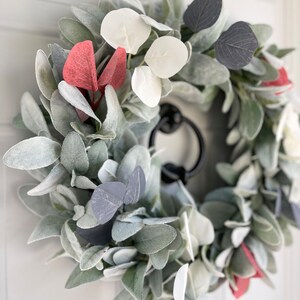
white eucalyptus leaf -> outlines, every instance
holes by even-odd
[[[58,184],[63,183],[66,178],[67,178],[68,174],[65,168],[59,163],[52,169],[48,175],[40,184],[36,186],[28,192],[28,195],[33,196],[38,196],[47,194],[55,190]]]
[[[15,145],[6,152],[3,158],[3,161],[6,166],[22,170],[32,170],[41,168],[46,167],[54,163],[59,158],[61,150],[60,144],[48,138],[44,137],[34,137],[29,139],[24,140]]]
[[[160,31],[172,31],[174,30],[170,27],[164,24],[158,22],[152,18],[146,15],[140,15],[140,16],[145,23],[150,26]]]
[[[185,264],[177,271],[175,279],[174,284],[173,294],[174,300],[185,300],[185,294],[187,283],[188,276],[189,264]]]
[[[70,221],[66,221],[63,226],[61,230],[61,244],[66,253],[67,253],[78,262],[82,261],[81,260],[82,255],[83,251],[81,246],[76,235],[75,234],[75,230],[74,230],[69,226]]]
[[[183,42],[178,39],[174,37],[169,36],[165,36],[159,38],[154,41],[145,56],[145,61],[155,75],[159,77],[164,79],[172,77],[176,74],[184,67],[187,62],[188,58],[188,52],[187,48]]]
[[[143,223],[146,225],[152,225],[167,224],[172,223],[180,219],[177,217],[166,217],[164,218],[147,218],[143,219]]]
[[[22,95],[21,102],[21,111],[22,119],[26,127],[31,131],[37,135],[42,131],[49,133],[49,130],[46,122],[42,112],[38,105],[30,93],[26,92]]]
[[[105,248],[98,246],[93,246],[89,248],[88,248],[83,252],[80,263],[80,269],[81,271],[85,271],[93,268],[101,261],[104,255],[107,250],[107,248]]]
[[[65,218],[58,216],[52,215],[48,215],[43,218],[37,225],[29,238],[28,243],[28,244],[45,239],[52,237],[59,237],[61,234],[61,229],[63,225],[65,222]]]
[[[62,146],[61,157],[61,161],[62,165],[66,168],[69,173],[72,173],[73,170],[80,173],[80,174],[84,174],[88,170],[89,166],[89,162],[84,143],[81,137],[78,133],[74,132],[70,132],[66,137],[64,141]]]
[[[42,94],[49,100],[51,99],[51,96],[53,92],[57,89],[57,85],[54,76],[52,72],[51,66],[47,56],[42,50],[38,50],[36,55],[35,66],[36,80],[39,88]]]
[[[150,107],[156,107],[161,99],[162,93],[162,83],[161,79],[156,76],[148,66],[142,66],[135,68],[132,78],[132,88],[134,92],[144,104]]]
[[[119,47],[125,48],[126,52],[135,55],[138,51],[141,46],[145,43],[149,36],[151,31],[151,26],[147,25],[142,19],[138,13],[131,9],[127,8],[121,8],[123,9],[114,10],[108,13],[103,20],[101,27],[101,35],[109,45],[116,49]]]
[[[101,124],[101,122],[97,116],[95,114],[90,105],[78,88],[75,87],[70,85],[66,82],[65,81],[61,81],[58,86],[59,91],[63,98],[73,106],[83,112],[97,121]]]

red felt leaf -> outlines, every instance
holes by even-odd
[[[231,289],[233,296],[237,299],[244,295],[247,291],[249,287],[250,282],[250,278],[247,278],[235,277],[235,281],[237,289],[235,291],[231,286]]]
[[[66,82],[71,85],[88,90],[94,91],[98,90],[97,81],[96,66],[94,54],[93,46],[92,42],[87,40],[83,42],[77,43],[71,50],[65,63],[63,70],[63,77]]]
[[[126,76],[126,50],[123,48],[117,48],[115,52],[111,58],[100,76],[98,80],[98,86],[100,91],[104,92],[104,90],[105,86],[110,85],[115,89],[116,89],[120,88],[123,84],[125,80]]]
[[[243,243],[241,246],[248,260],[252,265],[256,271],[256,275],[253,277],[260,278],[264,277],[264,275],[257,263],[253,255],[246,245]]]

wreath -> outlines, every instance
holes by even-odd
[[[272,286],[268,273],[277,272],[273,252],[291,243],[290,225],[300,226],[299,190],[300,168],[300,150],[299,102],[281,59],[294,49],[280,49],[275,45],[266,45],[273,31],[268,25],[250,25],[242,21],[227,26],[227,15],[220,0],[194,0],[187,8],[181,0],[148,1],[142,4],[139,0],[101,0],[99,5],[82,4],[71,8],[75,18],[64,18],[59,21],[60,36],[65,47],[51,43],[49,56],[41,50],[37,52],[35,64],[36,78],[41,94],[39,103],[27,92],[21,98],[21,112],[14,120],[16,127],[29,129],[36,136],[22,141],[7,151],[2,160],[8,167],[25,170],[40,183],[22,185],[18,191],[19,198],[28,209],[42,218],[29,238],[29,243],[52,237],[59,237],[62,248],[54,257],[69,257],[77,263],[66,284],[66,289],[97,280],[120,280],[124,288],[115,299],[157,299],[194,300],[201,299],[224,283],[229,285],[234,296],[238,298],[246,292],[251,278],[259,278]],[[158,130],[173,131],[185,120],[194,129],[200,142],[201,154],[205,144],[198,129],[170,103],[160,109],[159,102],[170,94],[192,103],[196,107],[207,112],[220,93],[223,97],[222,112],[229,115],[228,122],[229,133],[225,141],[232,147],[230,161],[216,164],[216,170],[226,185],[209,192],[201,202],[196,201],[184,185],[193,172],[172,165],[162,165],[154,141],[154,133]],[[152,141],[150,148],[140,142],[151,133]],[[193,171],[202,167],[200,158]]]

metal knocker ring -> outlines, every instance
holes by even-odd
[[[197,138],[199,146],[199,152],[198,159],[190,170],[186,170],[184,166],[178,166],[172,163],[167,163],[162,166],[162,180],[166,183],[171,183],[180,180],[185,184],[187,183],[189,179],[199,173],[204,161],[205,149],[205,145],[203,137],[198,127],[189,119],[182,115],[181,111],[174,105],[169,103],[163,103],[161,107],[160,113],[161,119],[151,133],[149,141],[149,147],[153,147],[155,144],[156,133],[160,131],[166,134],[170,134],[175,132],[182,124],[186,124],[192,128]]]

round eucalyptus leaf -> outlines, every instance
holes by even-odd
[[[145,105],[152,108],[157,106],[161,98],[162,92],[162,83],[161,79],[156,76],[151,70],[148,66],[141,66],[136,68],[135,69],[132,78],[132,88],[134,92]]]
[[[164,79],[169,78],[173,76],[179,72],[187,62],[188,58],[188,50],[184,43],[178,39],[174,37],[168,36],[164,36],[155,40],[152,44],[145,56],[145,61],[148,65],[154,74],[159,77]]]
[[[151,27],[143,21],[139,14],[133,10],[128,8],[121,8],[121,9],[110,11],[104,18],[101,27],[101,35],[109,45],[116,49],[119,47],[125,48],[126,52],[135,55],[138,51],[141,46],[145,43],[149,36],[151,31]]]
[[[237,70],[242,68],[251,62],[255,51],[259,47],[258,42],[251,28],[247,23],[243,22],[237,22],[230,27],[227,31],[223,32],[218,40],[215,44],[216,57],[219,62],[223,64],[230,69]]]
[[[194,32],[198,32],[199,31],[210,27],[215,24],[219,17],[221,13],[222,7],[222,0],[194,0],[188,7],[183,16],[184,24]]]

